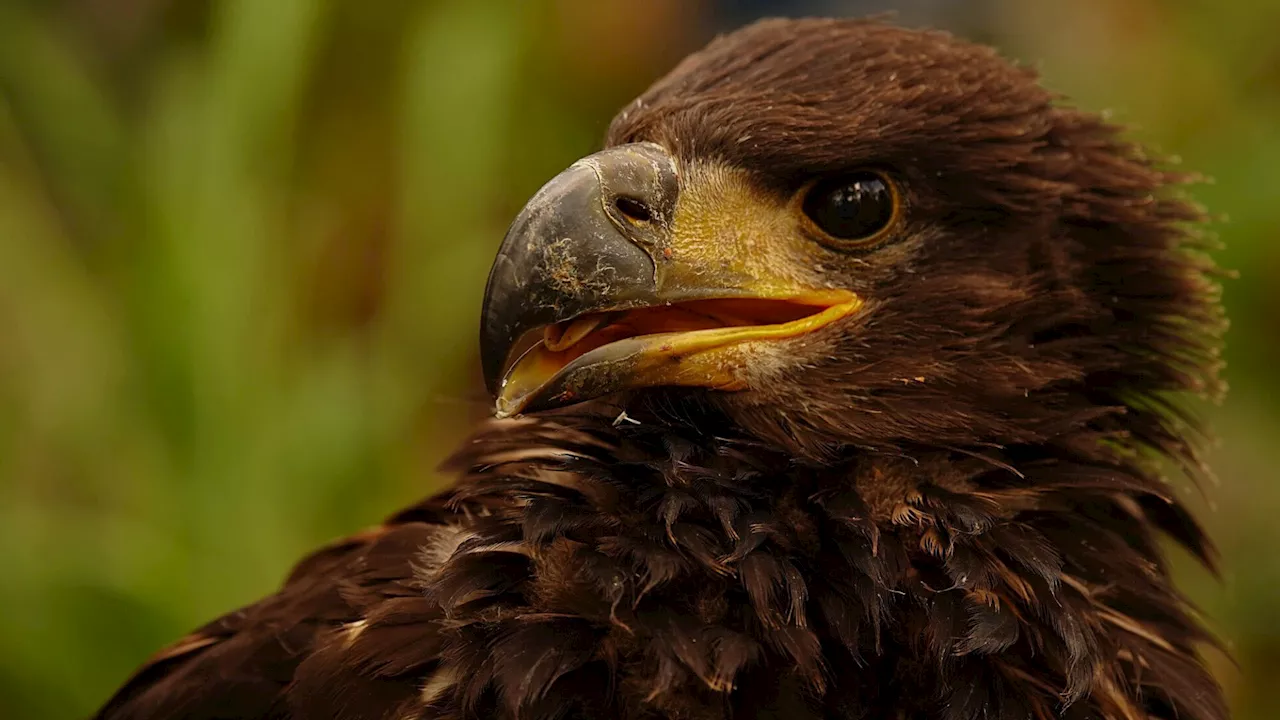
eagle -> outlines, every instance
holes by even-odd
[[[480,325],[481,364],[495,411],[446,463],[454,484],[373,527],[303,558],[276,593],[207,624],[152,657],[103,706],[97,720],[193,719],[360,720],[490,719],[1226,720],[1230,712],[1204,658],[1216,639],[1173,582],[1163,546],[1176,544],[1213,569],[1214,549],[1168,478],[1204,479],[1202,399],[1220,397],[1221,281],[1202,213],[1181,190],[1194,176],[1165,167],[1101,116],[1069,107],[1028,69],[944,32],[902,29],[878,20],[769,19],[719,37],[681,62],[613,118],[603,146],[546,183],[514,219],[491,268]]]

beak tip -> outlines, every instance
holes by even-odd
[[[495,417],[502,419],[509,417],[517,413],[511,402],[512,401],[499,391],[495,392],[494,413]]]

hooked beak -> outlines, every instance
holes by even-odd
[[[627,389],[669,385],[741,390],[750,386],[744,377],[753,346],[810,333],[856,311],[862,302],[851,291],[798,286],[784,272],[768,273],[755,264],[740,262],[731,240],[705,236],[707,225],[681,206],[681,181],[674,158],[658,144],[640,143],[614,147],[578,161],[539,190],[512,223],[491,270],[484,302],[481,335],[481,360],[488,389],[496,395],[499,417],[566,405]]]

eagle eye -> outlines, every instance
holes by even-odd
[[[804,214],[819,231],[839,245],[865,245],[879,238],[892,224],[899,214],[900,202],[898,190],[889,178],[875,171],[863,170],[854,173],[823,179],[811,185],[803,195],[802,209]]]

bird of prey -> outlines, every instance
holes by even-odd
[[[1204,476],[1195,398],[1220,394],[1218,350],[1225,323],[1199,211],[1178,194],[1188,177],[1164,168],[1099,116],[1067,107],[1026,69],[941,32],[903,30],[874,20],[766,20],[714,40],[653,85],[612,120],[602,151],[581,159],[541,188],[512,223],[491,271],[481,322],[481,359],[497,410],[447,464],[457,476],[453,486],[301,561],[275,594],[214,621],[152,657],[103,707],[99,720],[254,718],[324,720],[532,719],[1225,720],[1229,711],[1200,654],[1214,640],[1174,585],[1160,545],[1168,539],[1212,567],[1212,546],[1163,475]]]

